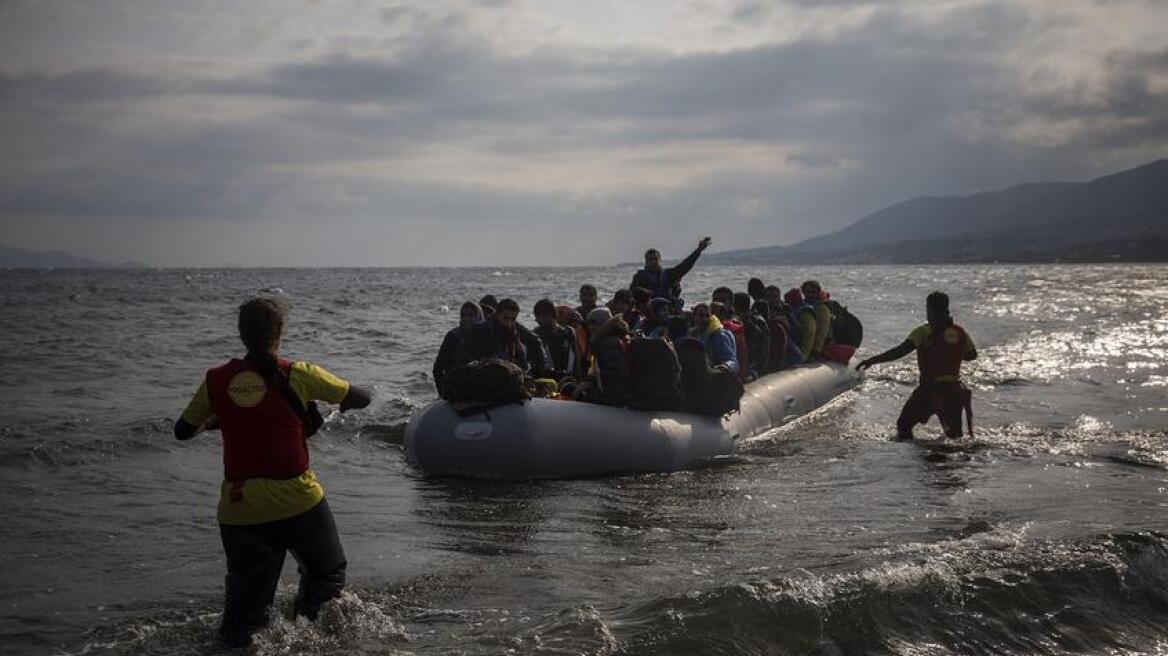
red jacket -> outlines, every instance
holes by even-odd
[[[224,365],[209,370],[206,377],[207,392],[221,428],[224,445],[225,480],[234,482],[252,478],[285,479],[296,477],[309,468],[309,457],[301,420],[281,393],[271,385],[245,360],[233,359]],[[291,362],[280,358],[279,365],[286,376],[291,372]]]
[[[948,376],[955,380],[958,378],[968,338],[964,330],[955,323],[943,328],[934,327],[928,341],[916,350],[922,383],[931,384],[941,377]],[[943,335],[951,328],[957,330],[957,340],[953,343],[949,343]]]

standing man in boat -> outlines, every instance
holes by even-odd
[[[680,298],[681,289],[680,281],[692,268],[701,254],[713,241],[707,236],[701,239],[696,249],[680,263],[673,267],[663,268],[661,264],[661,254],[656,248],[650,248],[644,255],[645,265],[643,269],[636,272],[629,287],[633,289],[640,287],[650,290],[652,298],[666,298],[679,310],[685,302]]]
[[[308,439],[323,423],[314,401],[337,403],[342,411],[367,407],[371,394],[311,363],[288,361],[278,356],[285,320],[284,308],[272,300],[257,297],[239,308],[238,330],[248,355],[209,370],[197,391],[173,429],[176,439],[189,440],[205,429],[222,431],[225,472],[218,507],[218,522],[227,565],[226,601],[219,632],[229,648],[248,646],[255,631],[266,625],[287,551],[291,552],[299,565],[300,579],[292,613],[314,621],[323,603],[339,595],[345,583],[346,560],[323,489],[309,465]]]
[[[971,338],[961,326],[955,324],[950,314],[948,294],[935,290],[926,299],[927,322],[913,330],[903,343],[880,354],[864,360],[857,365],[857,369],[862,371],[873,365],[893,361],[916,350],[921,381],[905,403],[897,423],[897,440],[913,439],[913,427],[917,424],[925,424],[936,413],[948,438],[962,437],[961,414],[964,408],[971,435],[971,392],[960,380],[960,369],[962,361],[971,361],[977,359],[977,351]]]

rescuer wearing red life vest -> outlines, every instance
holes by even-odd
[[[300,582],[293,613],[315,621],[321,604],[339,595],[344,585],[346,561],[333,518],[321,486],[310,466],[306,439],[323,423],[313,401],[339,403],[341,411],[367,407],[371,395],[311,363],[290,361],[277,357],[284,325],[284,310],[274,300],[259,298],[248,301],[239,308],[238,328],[248,355],[211,369],[173,429],[177,439],[188,440],[205,428],[222,430],[225,472],[217,514],[227,565],[225,609],[218,632],[229,646],[246,646],[256,630],[266,625],[286,553],[290,551],[299,563]]]
[[[947,437],[962,437],[961,416],[963,408],[972,435],[971,391],[960,381],[961,362],[977,359],[977,352],[972,340],[962,327],[954,323],[949,311],[949,298],[944,292],[934,291],[926,299],[927,323],[915,328],[902,344],[858,363],[857,370],[863,370],[873,365],[898,359],[916,350],[920,372],[920,383],[906,402],[897,422],[897,439],[903,440],[912,439],[915,424],[925,424],[935,413],[941,422]]]

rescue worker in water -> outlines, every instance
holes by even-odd
[[[218,633],[230,648],[250,645],[252,634],[270,621],[269,613],[287,551],[291,552],[299,564],[300,582],[293,613],[315,621],[321,604],[339,595],[345,583],[346,560],[324,491],[310,467],[306,439],[323,423],[313,401],[339,403],[340,411],[363,408],[370,403],[370,394],[316,365],[286,360],[278,356],[285,318],[283,307],[269,299],[257,298],[240,306],[238,328],[248,355],[211,369],[173,428],[176,439],[189,440],[203,430],[222,430],[224,470],[217,515],[227,566],[225,607]]]
[[[913,330],[903,343],[882,353],[864,360],[857,365],[858,370],[865,370],[873,365],[893,361],[916,350],[920,375],[920,383],[907,400],[897,421],[897,440],[913,439],[913,426],[926,423],[934,414],[938,416],[947,437],[956,438],[962,436],[961,415],[964,409],[971,436],[972,430],[971,392],[960,380],[961,362],[976,360],[977,352],[972,339],[962,327],[954,323],[949,311],[949,296],[943,292],[935,291],[926,298],[927,322]]]

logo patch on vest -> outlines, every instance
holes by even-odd
[[[956,344],[959,340],[960,336],[957,330],[951,327],[948,327],[943,334],[945,341],[949,344]]]
[[[267,385],[261,376],[255,372],[249,371],[244,371],[234,375],[227,387],[227,393],[230,399],[238,406],[248,408],[258,405],[263,399],[267,389]]]

